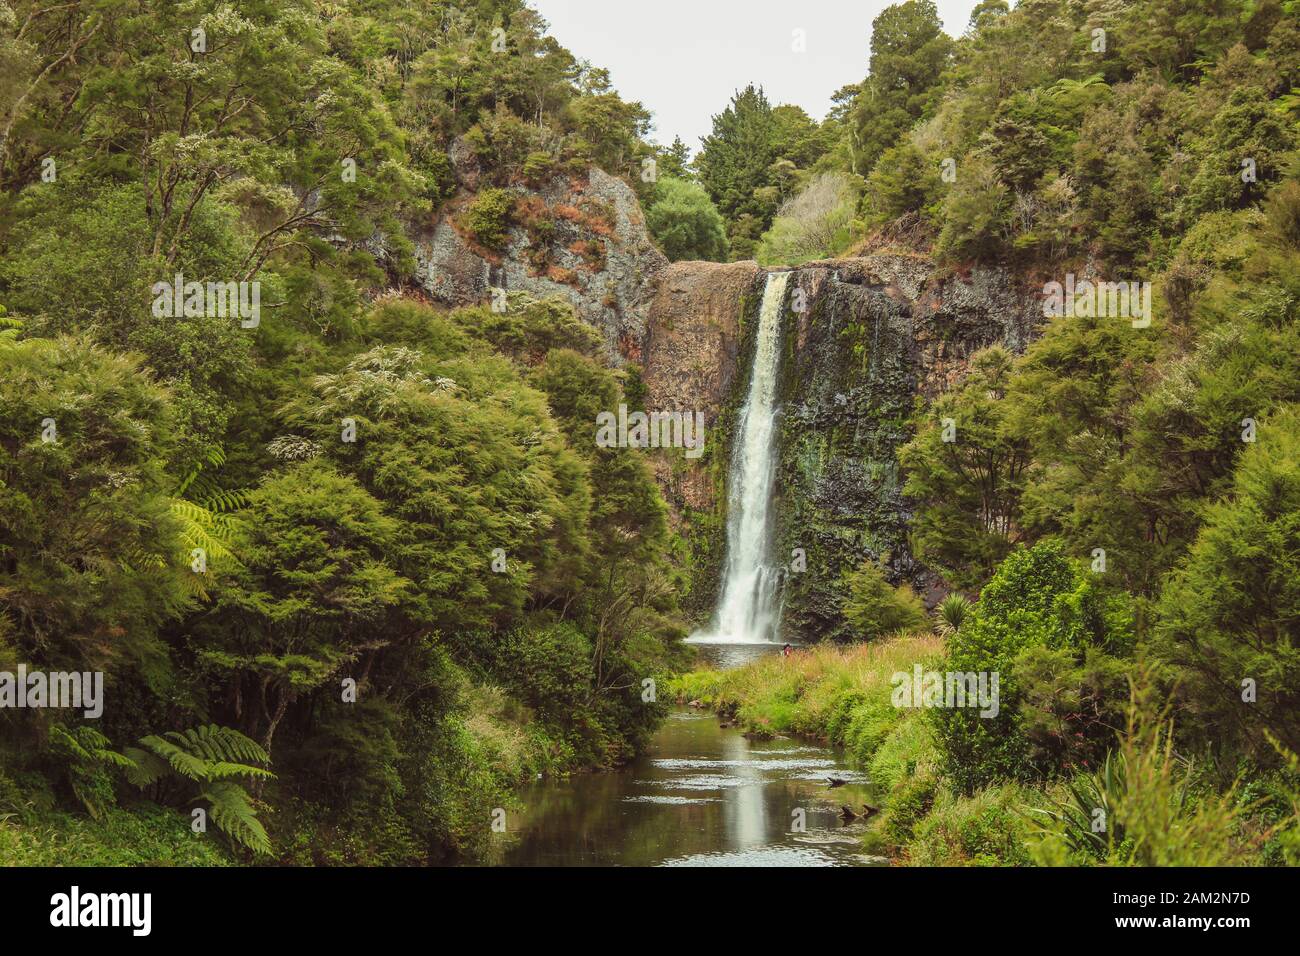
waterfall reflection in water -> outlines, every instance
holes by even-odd
[[[671,713],[643,756],[621,770],[537,782],[521,793],[523,812],[510,814],[500,863],[507,865],[695,865],[812,866],[867,865],[884,861],[865,855],[859,843],[862,821],[846,824],[838,816],[843,803],[861,812],[863,802],[876,802],[864,776],[845,768],[835,750],[795,739],[749,740],[734,728],[722,728],[715,714],[679,707]],[[802,809],[806,832],[794,832],[795,811]],[[830,774],[851,781],[833,790],[826,785]]]

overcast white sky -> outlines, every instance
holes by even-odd
[[[711,129],[711,116],[723,110],[734,91],[752,81],[763,86],[772,103],[796,103],[819,121],[830,107],[830,96],[843,85],[860,81],[866,74],[869,56],[870,23],[892,0],[529,0],[551,25],[551,34],[578,57],[609,69],[615,89],[627,99],[639,100],[655,114],[654,139],[666,145],[678,134],[694,152]],[[936,0],[947,33],[958,37],[965,29],[976,0]],[[792,52],[793,30],[806,30],[806,53]]]

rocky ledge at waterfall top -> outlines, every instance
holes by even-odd
[[[787,310],[783,380],[788,386],[782,401],[795,404],[797,417],[821,428],[853,419],[853,401],[889,359],[891,380],[911,397],[933,398],[961,378],[973,352],[999,341],[1019,353],[1032,338],[1041,319],[1041,292],[1007,269],[976,267],[966,272],[939,271],[929,259],[918,255],[882,253],[856,258],[815,261],[793,269],[790,296],[802,290],[806,306],[801,314]],[[752,342],[743,342],[746,324],[756,317],[766,270],[751,261],[731,263],[678,262],[664,269],[649,310],[642,351],[648,408],[704,410],[709,425],[743,393],[736,379],[746,380]],[[674,504],[699,510],[713,507],[712,487],[708,482],[688,481],[672,496]],[[868,331],[870,341],[858,340],[862,331]]]
[[[507,240],[499,251],[484,249],[463,233],[457,223],[457,213],[479,187],[480,174],[472,153],[461,144],[450,152],[458,181],[467,192],[453,202],[430,228],[416,235],[416,281],[434,302],[451,306],[482,303],[490,299],[493,288],[526,292],[540,298],[559,296],[572,302],[581,317],[604,334],[608,358],[617,363],[640,360],[650,302],[667,261],[650,240],[637,196],[626,183],[594,167],[584,176],[555,175],[533,189],[511,187],[519,199]]]

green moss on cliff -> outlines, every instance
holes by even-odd
[[[842,575],[868,557],[887,562],[894,580],[911,578],[917,571],[906,546],[906,508],[897,471],[896,450],[908,437],[906,421],[916,387],[910,355],[911,341],[900,305],[881,293],[832,281],[813,296],[806,319],[790,313],[785,321],[783,365],[780,382],[781,416],[776,539],[778,555],[787,560],[796,547],[805,550],[807,570],[787,576],[783,623],[786,635],[804,640],[848,640],[855,636],[841,613],[846,598]]]

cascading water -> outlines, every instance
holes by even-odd
[[[781,315],[790,272],[780,272],[767,275],[759,318],[749,390],[739,418],[729,475],[727,546],[722,591],[710,630],[693,635],[689,640],[698,643],[764,643],[776,641],[779,621],[777,601],[781,580],[781,569],[768,563],[770,547],[770,507],[776,463],[776,399]]]

